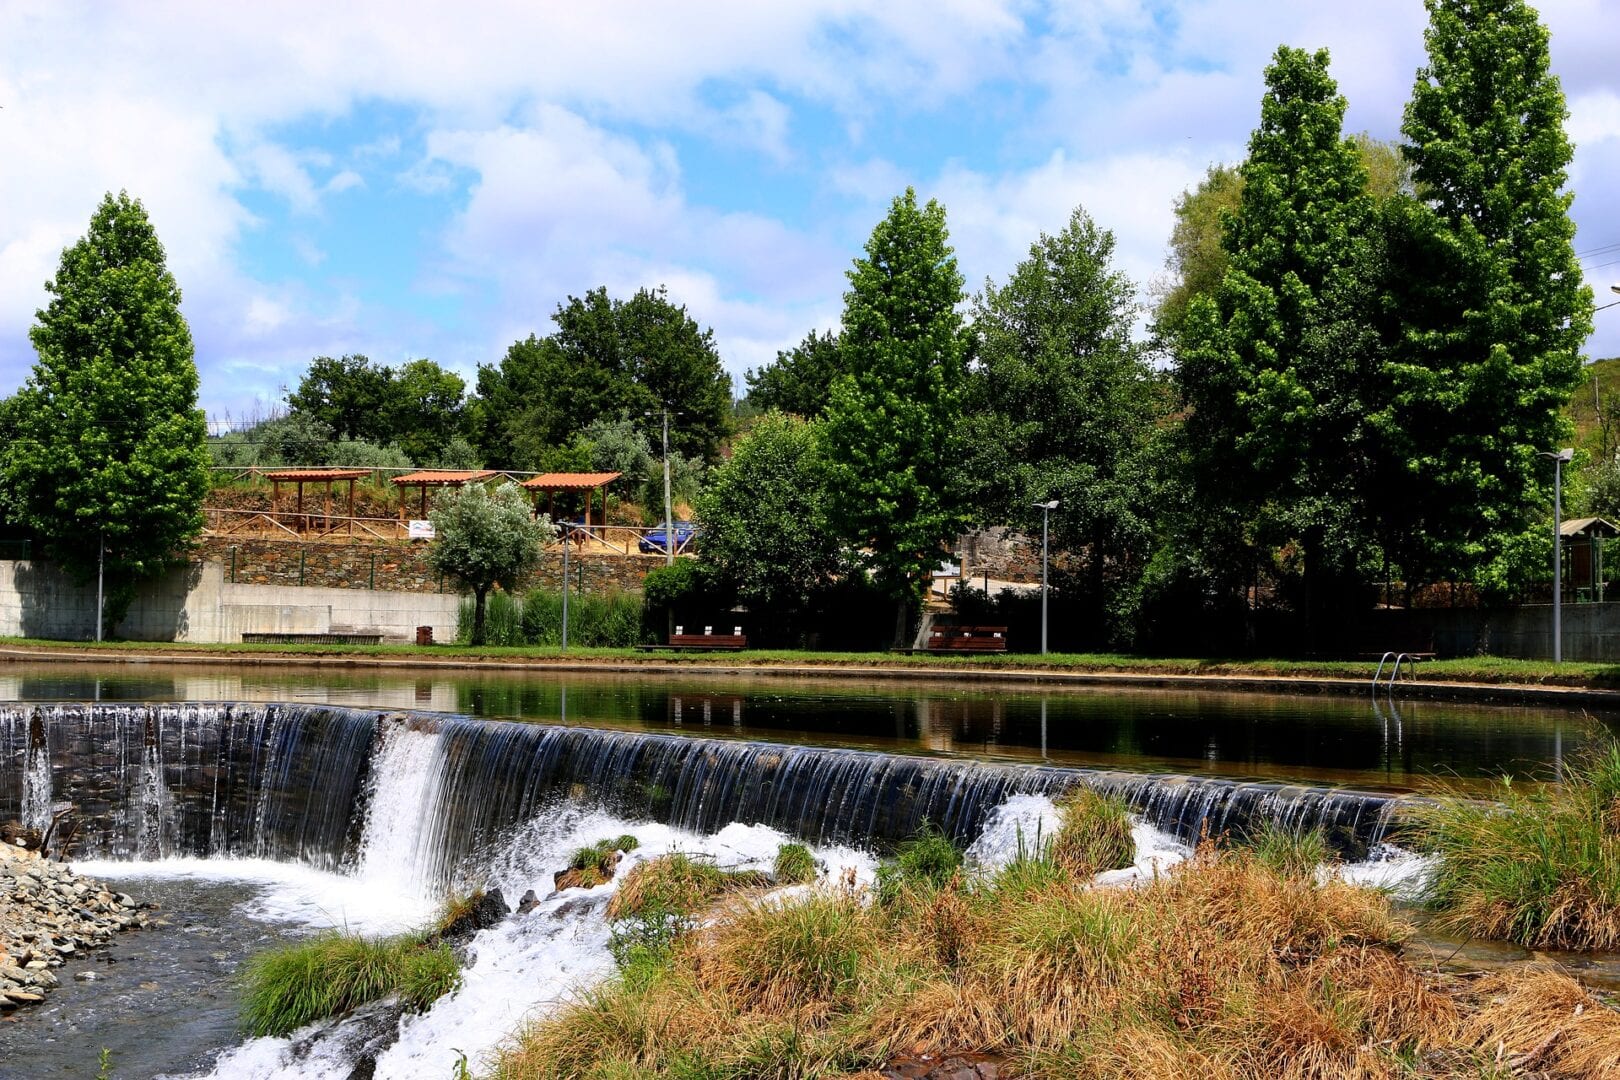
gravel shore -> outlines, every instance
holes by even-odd
[[[148,916],[128,894],[112,892],[96,880],[76,875],[70,868],[13,845],[0,845],[0,1014],[39,1001],[60,983],[55,970],[82,951],[103,945],[118,931],[147,926]]]

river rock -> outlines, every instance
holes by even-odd
[[[480,931],[496,925],[511,912],[500,889],[491,889],[477,895],[467,910],[440,929],[439,938],[454,945],[465,943]]]
[[[146,917],[127,895],[110,893],[100,881],[79,876],[68,867],[13,844],[0,844],[0,994],[6,1007],[35,1003],[61,982],[52,969],[85,950],[103,945],[118,931],[146,925]]]

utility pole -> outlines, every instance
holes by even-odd
[[[663,409],[663,477],[665,517],[664,522],[664,537],[666,552],[666,565],[673,565],[675,543],[673,531],[669,442],[669,409],[666,403]]]
[[[568,641],[569,577],[569,543],[566,527],[562,534],[562,573],[561,644],[560,651],[566,652]]]

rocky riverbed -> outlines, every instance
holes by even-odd
[[[55,969],[82,952],[104,944],[118,931],[147,926],[148,916],[129,895],[111,891],[98,881],[78,876],[70,868],[15,845],[0,845],[0,1013],[39,1002],[60,983]]]

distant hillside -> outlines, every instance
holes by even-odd
[[[1576,446],[1596,455],[1601,451],[1602,435],[1598,407],[1601,402],[1602,415],[1608,419],[1611,446],[1620,441],[1620,356],[1594,361],[1583,369],[1583,382],[1575,391],[1565,411],[1576,427]]]

